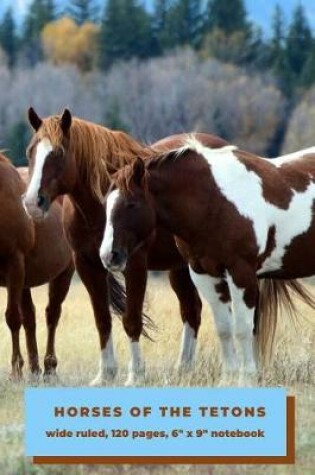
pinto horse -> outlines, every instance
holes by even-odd
[[[232,366],[238,364],[233,344],[232,311],[235,315],[235,333],[240,344],[243,368],[250,373],[256,373],[257,355],[255,348],[258,341],[262,353],[271,352],[277,319],[276,310],[280,301],[292,308],[293,303],[287,289],[291,288],[314,308],[314,302],[310,296],[295,279],[315,275],[315,218],[314,214],[315,196],[315,155],[302,152],[272,160],[266,160],[231,146],[226,146],[216,150],[206,147],[194,136],[181,148],[144,161],[140,159],[116,173],[106,201],[106,211],[107,219],[101,251],[102,257],[108,268],[123,271],[134,248],[159,226],[175,235],[178,248],[189,265],[191,276],[197,288],[207,299],[225,330],[225,338],[221,339],[223,352]]]
[[[44,362],[46,376],[55,374],[57,363],[55,348],[55,334],[61,312],[62,304],[67,295],[74,269],[71,251],[64,236],[62,225],[62,207],[57,201],[54,205],[49,219],[42,223],[34,223],[23,209],[21,195],[25,192],[26,184],[23,180],[26,174],[23,168],[19,174],[6,157],[0,154],[0,193],[1,209],[0,232],[0,285],[7,288],[7,298],[6,321],[12,335],[12,377],[19,380],[22,376],[22,369],[24,362],[20,351],[19,334],[22,323],[26,334],[26,342],[30,369],[33,376],[40,373],[36,335],[35,308],[32,301],[31,288],[44,284],[49,282],[49,301],[46,311],[46,320],[48,333],[46,351]],[[53,246],[48,247],[48,242],[53,242]]]
[[[44,216],[57,196],[67,194],[64,222],[66,232],[75,256],[76,268],[90,296],[100,340],[101,352],[100,370],[92,384],[100,384],[117,371],[111,332],[111,317],[108,304],[107,271],[102,264],[99,253],[105,222],[102,201],[108,190],[112,174],[125,165],[132,162],[136,157],[149,158],[154,150],[167,151],[182,145],[184,135],[172,136],[149,147],[139,143],[125,133],[116,131],[73,117],[67,108],[61,116],[52,116],[42,120],[31,107],[29,111],[29,120],[35,132],[28,149],[28,154],[32,177],[25,198],[25,205],[32,216],[39,218]],[[125,271],[127,299],[126,311],[123,315],[123,324],[130,341],[131,357],[127,384],[133,384],[138,376],[144,369],[139,347],[139,339],[143,328],[142,311],[146,285],[147,269],[156,270],[169,270],[170,283],[179,300],[181,315],[184,325],[182,345],[178,365],[190,364],[193,358],[195,343],[200,323],[201,301],[189,275],[188,267],[178,251],[173,236],[162,229],[158,229],[154,238],[150,236],[135,249]],[[225,141],[217,137],[200,133],[198,137],[206,146],[219,147],[226,145]]]

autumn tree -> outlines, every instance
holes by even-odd
[[[97,41],[99,30],[98,26],[90,22],[83,23],[81,26],[77,25],[73,19],[68,17],[61,17],[63,18],[47,24],[44,28],[41,35],[43,47],[46,58],[56,64],[71,63],[76,64],[81,70],[85,71],[89,70],[93,67],[97,48]]]

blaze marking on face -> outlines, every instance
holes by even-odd
[[[106,223],[102,243],[100,249],[100,256],[103,263],[106,268],[106,257],[112,253],[113,248],[114,230],[112,217],[114,208],[119,198],[120,194],[119,190],[113,190],[108,196],[106,203]]]
[[[28,204],[37,205],[38,194],[42,178],[44,164],[48,155],[53,149],[51,142],[47,138],[43,138],[37,145],[36,154],[34,162],[34,168],[32,177],[25,196],[25,201],[27,207]]]
[[[262,181],[261,177],[253,171],[247,169],[243,163],[239,161],[233,152],[233,147],[229,146],[218,149],[209,149],[196,140],[190,141],[187,148],[194,150],[205,158],[209,165],[212,174],[223,196],[232,203],[240,214],[252,222],[257,244],[259,249],[259,253],[263,253],[266,247],[270,227],[274,226],[276,230],[275,234],[276,242],[275,248],[271,254],[264,262],[262,267],[257,274],[261,274],[282,268],[283,258],[287,248],[294,238],[306,232],[312,223],[313,215],[313,204],[315,197],[315,184],[311,182],[304,192],[297,192],[293,190],[293,196],[287,210],[281,209],[264,199]],[[298,159],[314,148],[271,160],[270,164],[277,167],[285,162]]]

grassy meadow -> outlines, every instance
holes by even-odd
[[[283,385],[297,398],[297,461],[295,466],[92,466],[33,466],[30,460],[24,457],[23,424],[23,391],[28,382],[26,370],[24,383],[12,383],[9,378],[11,351],[11,338],[4,319],[6,296],[5,289],[0,289],[0,300],[1,317],[0,326],[0,475],[45,474],[62,474],[79,475],[83,474],[174,475],[243,475],[247,474],[260,475],[315,475],[315,334],[307,322],[293,332],[284,313],[278,334],[276,354],[269,372],[265,376],[262,384],[272,386]],[[225,385],[236,386],[240,384],[238,377],[223,382],[220,377],[220,354],[211,314],[208,308],[204,305],[198,348],[196,369],[191,374],[179,375],[174,370],[180,344],[182,327],[176,299],[165,280],[161,277],[150,279],[146,308],[159,328],[154,335],[155,343],[145,339],[142,345],[147,367],[146,385],[151,386],[212,386]],[[98,339],[92,312],[86,292],[79,281],[75,280],[66,301],[57,334],[57,355],[59,360],[58,373],[60,386],[86,386],[97,372],[99,356]],[[127,339],[118,320],[114,318],[114,339],[120,370],[113,384],[118,386],[123,385],[127,375],[128,349]],[[44,311],[47,300],[47,289],[43,287],[32,291],[37,310],[38,338],[41,363],[44,355],[46,336]],[[311,311],[301,307],[302,313],[311,318]],[[26,360],[25,342],[22,334],[22,350]]]

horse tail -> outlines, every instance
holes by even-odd
[[[121,320],[126,311],[127,305],[127,300],[126,291],[123,285],[114,277],[112,273],[108,273],[109,298],[111,307],[120,320]],[[152,341],[154,341],[148,332],[152,331],[156,331],[157,327],[153,321],[148,315],[143,312],[142,315],[143,326],[142,333],[145,337]]]
[[[258,354],[262,363],[270,363],[274,348],[275,335],[280,311],[286,310],[295,328],[295,330],[300,322],[301,312],[297,309],[296,302],[294,302],[293,297],[298,297],[300,301],[305,303],[315,310],[315,300],[313,296],[305,287],[302,283],[297,280],[263,279],[258,282],[259,288],[259,295],[254,322],[254,333],[257,339],[258,350]]]

